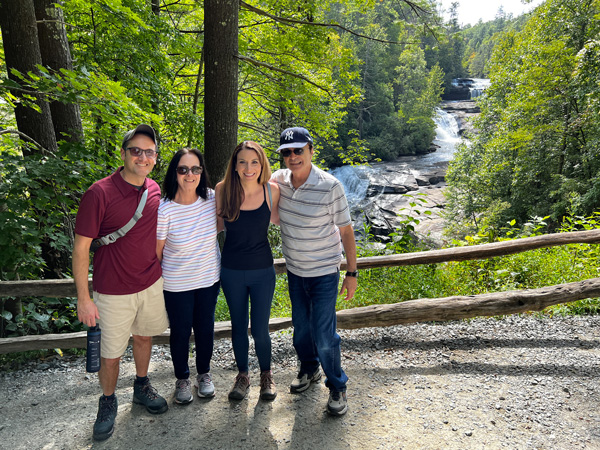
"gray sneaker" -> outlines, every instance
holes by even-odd
[[[209,398],[215,396],[215,388],[213,383],[212,378],[210,373],[206,373],[197,375],[197,393],[198,397],[203,398]]]
[[[93,438],[98,441],[106,440],[114,433],[114,425],[117,413],[118,403],[115,395],[112,401],[103,395],[99,398],[99,404],[97,416],[93,429]]]
[[[318,367],[313,374],[309,374],[300,372],[297,377],[292,383],[290,387],[290,393],[300,393],[304,391],[309,388],[311,382],[318,382],[321,378],[321,373]]]
[[[148,381],[144,384],[134,383],[134,389],[133,402],[137,404],[141,404],[145,406],[148,411],[153,414],[160,414],[166,412],[168,409],[168,405],[165,399],[157,393],[156,389]]]
[[[193,399],[191,388],[191,383],[189,379],[178,379],[176,382],[175,398],[175,402],[179,404],[189,404]]]
[[[340,392],[331,390],[327,406],[327,410],[330,415],[339,416],[344,415],[347,411],[348,408],[347,403],[347,399],[346,392]]]
[[[245,398],[249,390],[250,384],[248,375],[246,374],[239,373],[236,377],[234,385],[228,395],[230,400],[241,400]]]

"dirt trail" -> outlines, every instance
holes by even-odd
[[[131,402],[134,366],[129,355],[125,356],[117,392],[119,403],[116,430],[111,438],[98,444],[90,439],[99,392],[96,376],[85,374],[83,361],[34,362],[20,371],[0,372],[0,447],[8,449],[321,449],[600,449],[600,397],[598,390],[600,343],[600,317],[539,319],[528,316],[439,324],[422,324],[386,328],[343,331],[343,364],[351,380],[348,386],[349,412],[341,418],[329,417],[324,410],[328,392],[322,381],[301,395],[290,395],[287,390],[296,372],[290,332],[273,334],[273,366],[279,394],[274,403],[260,401],[256,363],[253,359],[250,397],[240,403],[230,403],[226,396],[236,373],[232,368],[231,346],[227,339],[216,343],[213,372],[217,395],[213,400],[196,399],[188,406],[175,405],[172,400],[174,382],[167,348],[158,348],[151,364],[151,381],[169,399],[170,411],[155,417]]]

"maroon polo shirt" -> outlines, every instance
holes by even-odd
[[[113,174],[94,183],[83,195],[76,219],[75,233],[95,239],[111,233],[122,227],[132,218],[141,198],[144,189],[148,188],[148,198],[141,217],[128,233],[111,244],[102,246],[95,252],[93,260],[93,290],[103,294],[122,295],[137,293],[151,286],[160,278],[162,271],[156,253],[157,212],[160,199],[160,188],[156,182],[147,177],[141,190],[127,183],[120,175],[121,167]]]

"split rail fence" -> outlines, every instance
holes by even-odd
[[[600,297],[600,277],[587,280],[527,290],[518,290],[467,296],[458,296],[410,300],[392,304],[366,306],[337,312],[338,329],[351,329],[367,327],[379,327],[427,321],[445,321],[484,316],[504,315],[532,311],[540,311],[549,306],[583,299]],[[585,243],[600,243],[600,230],[551,234],[508,241],[471,246],[402,254],[359,258],[358,269],[438,263],[492,258],[537,249],[563,245]],[[56,348],[86,348],[86,332],[72,333],[24,336],[0,339],[0,354],[15,352]],[[0,281],[0,297],[76,297],[76,292],[73,279],[57,280]],[[231,337],[231,322],[216,322],[215,327],[215,338]],[[291,318],[272,318],[270,322],[270,330],[275,331],[292,327]],[[165,344],[169,341],[169,330],[154,339],[154,343]],[[285,273],[285,260],[277,259],[274,264],[277,273]],[[341,270],[346,270],[343,262]]]

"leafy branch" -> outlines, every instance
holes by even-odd
[[[305,25],[330,28],[336,28],[349,33],[355,36],[366,39],[378,42],[397,45],[415,44],[419,44],[419,41],[407,41],[403,42],[399,41],[384,40],[361,34],[341,25],[337,23],[325,23],[304,21],[276,16],[250,5],[243,1],[240,1],[240,6],[254,13],[267,17],[277,22],[287,25]],[[403,0],[418,16],[431,14],[430,11],[408,0]]]

